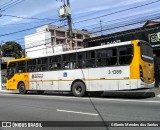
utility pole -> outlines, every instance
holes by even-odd
[[[70,48],[72,51],[73,47],[72,49],[73,37],[72,26],[72,22],[71,13],[69,13],[67,17],[68,23],[69,32],[70,42]],[[67,5],[69,8],[70,10],[70,2],[71,1],[67,0]]]
[[[100,20],[101,31],[101,35],[103,35],[102,25],[102,21]]]
[[[68,21],[68,28],[69,32],[70,44],[69,42],[70,50],[74,49],[72,48],[73,38],[72,25],[72,21],[70,9],[70,1],[69,0],[65,1],[67,0],[60,0],[64,2],[64,5],[60,7],[59,11],[58,9],[59,17],[63,18],[66,17]]]

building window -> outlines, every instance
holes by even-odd
[[[79,34],[77,34],[77,39],[83,39],[83,35]]]
[[[56,36],[63,37],[65,37],[65,32],[60,31],[56,31]]]

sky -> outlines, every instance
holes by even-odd
[[[158,19],[160,16],[160,0],[70,0],[71,12],[72,18],[73,28],[81,30],[84,29],[95,33],[99,31],[101,26],[104,29],[103,34],[112,33],[117,31],[124,30],[131,28],[135,28],[143,25],[145,21],[153,19]],[[67,22],[58,17],[58,8],[64,4],[61,0],[0,0],[0,43],[4,44],[2,43],[9,41],[15,41],[19,43],[23,46],[24,44],[24,36],[29,35],[36,32],[36,27],[46,25],[50,23],[54,25],[67,27]],[[11,2],[21,2],[9,8]],[[24,17],[26,18],[17,18],[12,16]],[[54,23],[57,19],[61,21]],[[122,25],[121,29],[116,27]],[[131,25],[134,23],[140,23],[135,25]],[[39,18],[37,19],[30,19],[28,18]],[[130,24],[130,26],[122,26]],[[20,33],[13,33],[18,31]],[[27,31],[21,31],[25,29]],[[13,15],[11,16],[6,16],[7,15]]]

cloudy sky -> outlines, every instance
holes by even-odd
[[[104,29],[115,27],[118,25],[122,25],[136,23],[141,23],[146,20],[151,19],[158,19],[160,16],[160,0],[70,0],[72,17],[73,24],[73,28],[80,29],[86,29],[92,32],[100,30],[100,24]],[[58,8],[64,3],[59,0],[0,0],[0,11],[1,15],[0,20],[0,42],[3,42],[15,40],[22,45],[24,44],[23,40],[24,36],[30,34],[35,33],[36,29],[33,28],[35,27],[51,23],[55,21],[55,19],[60,19],[57,12]],[[62,26],[66,25],[67,21],[63,21],[55,23],[55,25]],[[26,17],[24,18],[15,18],[17,17]],[[30,19],[32,18],[40,18],[38,19]],[[110,31],[115,31],[115,28]],[[133,28],[137,26],[134,24]],[[25,29],[27,31],[21,31]],[[20,33],[14,33],[18,31]],[[13,4],[17,4],[13,6]],[[100,23],[101,20],[101,24]]]

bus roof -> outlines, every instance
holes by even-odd
[[[39,57],[29,58],[29,57],[17,59],[7,61],[10,62],[19,61],[33,59],[40,58],[54,56],[59,55],[72,53],[81,52],[92,50],[101,49],[108,47],[107,48],[119,46],[133,44],[137,43],[141,40],[134,40],[132,41],[121,42],[119,43],[109,44],[105,45],[92,47],[79,49],[78,50],[74,50],[62,52],[57,53],[50,55],[43,56]]]
[[[31,58],[25,57],[27,58],[22,58],[10,60],[6,61],[9,63],[10,62],[18,61],[27,60]]]

